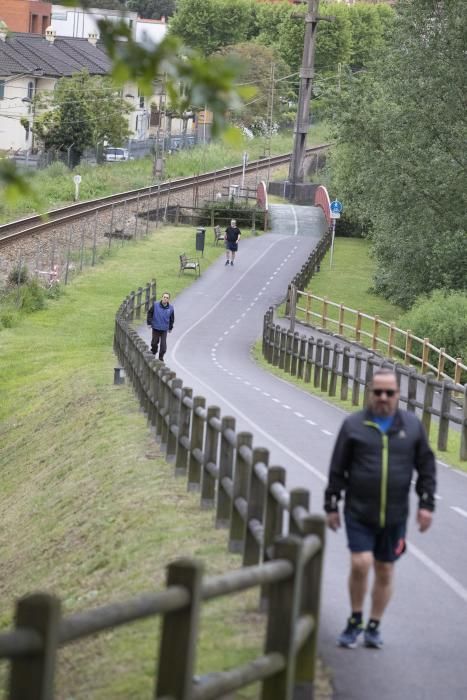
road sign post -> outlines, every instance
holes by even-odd
[[[330,256],[330,268],[332,268],[333,256],[334,250],[335,232],[336,220],[340,218],[341,213],[343,209],[342,203],[337,200],[333,200],[330,204],[330,217],[332,221],[332,236]]]

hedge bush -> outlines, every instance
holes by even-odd
[[[467,293],[452,291],[435,290],[432,294],[419,297],[409,312],[402,317],[402,322],[404,326],[420,337],[428,337],[433,345],[445,349],[447,353],[454,357],[461,357],[467,364]]]

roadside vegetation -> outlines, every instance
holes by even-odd
[[[115,312],[127,293],[155,276],[159,292],[167,287],[174,295],[194,280],[188,274],[178,277],[178,253],[194,254],[195,241],[192,227],[166,227],[142,242],[113,250],[105,263],[81,275],[58,299],[48,301],[48,308],[28,315],[17,327],[0,332],[2,402],[0,412],[2,490],[0,496],[2,519],[0,549],[2,553],[0,626],[4,628],[12,622],[13,600],[32,590],[48,590],[62,597],[65,614],[164,587],[165,565],[174,558],[185,555],[203,559],[212,574],[239,567],[241,560],[227,553],[226,533],[213,529],[212,514],[199,510],[199,496],[186,493],[186,480],[176,480],[149,431],[130,386],[113,386],[114,359],[112,345]],[[60,653],[58,697],[104,700],[150,697],[160,627],[156,619],[127,626],[71,646]],[[256,615],[257,597],[255,593],[221,599],[204,607],[197,673],[241,663],[259,649],[264,620]],[[222,249],[208,244],[201,262],[202,269],[222,253]],[[251,697],[253,690],[238,697]]]
[[[80,174],[82,178],[80,189],[80,200],[83,201],[147,186],[154,183],[152,157],[123,162],[107,163],[96,166],[82,164],[71,171],[62,163],[54,163],[45,170],[32,174],[29,179],[36,197],[24,197],[14,205],[4,204],[0,196],[0,224],[37,212],[46,212],[73,202],[75,187],[73,181],[74,174]],[[248,151],[249,160],[260,159],[268,145],[268,140],[265,136],[252,139],[243,139],[237,144],[228,144],[216,141],[208,145],[200,145],[194,148],[180,151],[167,155],[164,180],[188,176],[207,171],[220,170],[231,165],[241,164],[243,152]],[[277,155],[291,151],[293,143],[293,133],[289,131],[271,136],[271,155]],[[311,129],[308,141],[310,146],[326,142],[328,136],[326,123],[321,123]]]

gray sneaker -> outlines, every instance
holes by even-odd
[[[363,623],[357,624],[354,618],[350,617],[348,620],[347,625],[343,632],[339,635],[337,642],[338,646],[348,648],[356,648],[359,635],[364,631]]]
[[[365,647],[379,649],[383,647],[383,641],[379,629],[369,624],[366,628],[364,632],[364,643]]]

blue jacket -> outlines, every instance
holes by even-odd
[[[168,331],[172,330],[174,323],[174,307],[170,304],[163,306],[160,300],[153,303],[148,312],[147,317],[147,324],[153,327],[153,329],[161,331]]]

